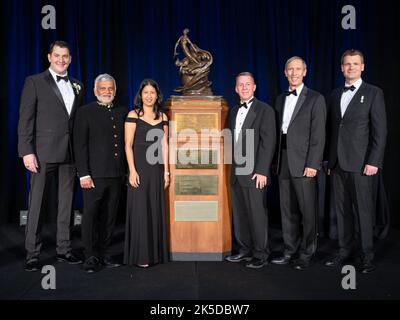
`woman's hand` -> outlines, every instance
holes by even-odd
[[[131,172],[130,171],[129,178],[129,183],[132,187],[136,188],[139,187],[140,183],[139,176],[137,172],[135,171]]]
[[[164,175],[164,189],[166,189],[169,185],[170,181],[170,177],[168,172],[165,172]]]

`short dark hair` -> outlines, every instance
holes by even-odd
[[[61,40],[58,40],[54,41],[54,42],[50,44],[49,50],[49,54],[51,54],[52,53],[55,46],[57,46],[61,48],[67,48],[70,54],[71,54],[71,50],[69,44],[66,42]]]
[[[149,85],[153,87],[155,90],[157,94],[157,99],[154,105],[153,110],[155,113],[155,120],[159,119],[160,116],[163,109],[162,101],[163,99],[163,95],[161,91],[157,82],[152,79],[144,79],[141,83],[139,88],[134,99],[134,107],[139,117],[143,115],[143,103],[141,95],[143,90],[145,86]]]
[[[343,64],[343,61],[346,56],[352,56],[359,55],[361,58],[361,63],[364,64],[364,57],[363,53],[359,50],[355,49],[349,49],[344,52],[341,58],[341,64]]]

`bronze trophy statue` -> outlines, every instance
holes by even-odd
[[[176,42],[174,50],[174,59],[178,54],[177,49],[180,44],[183,54],[186,56],[182,59],[177,59],[175,64],[179,69],[182,85],[174,90],[177,92],[181,92],[185,96],[212,96],[213,94],[210,87],[211,83],[208,79],[208,75],[210,71],[210,67],[213,61],[213,58],[210,52],[201,49],[196,45],[192,43],[188,36],[189,30],[187,28],[183,30],[183,34]]]
[[[188,34],[190,29],[184,29],[182,34],[176,42],[174,50],[174,58],[181,80],[181,86],[175,89],[181,95],[173,95],[166,101],[165,106],[170,123],[169,130],[169,153],[176,161],[169,166],[171,183],[168,193],[169,248],[171,260],[176,261],[223,261],[224,257],[231,253],[232,246],[231,241],[232,237],[229,195],[229,167],[224,161],[226,155],[231,156],[231,150],[225,147],[225,137],[222,130],[226,127],[229,109],[225,99],[221,96],[213,95],[208,77],[213,58],[210,52],[201,49],[190,41]]]

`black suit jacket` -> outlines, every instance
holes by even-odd
[[[77,170],[80,177],[88,175],[94,178],[102,178],[121,177],[125,175],[124,127],[124,122],[129,109],[116,105],[109,109],[103,106],[98,105],[96,101],[82,107],[77,111],[74,129],[74,147]]]
[[[273,109],[268,105],[256,99],[254,99],[243,124],[242,129],[237,142],[235,142],[234,130],[236,122],[236,118],[239,108],[238,104],[230,110],[229,121],[229,127],[232,133],[233,153],[233,157],[231,175],[231,185],[237,181],[242,187],[255,187],[255,180],[251,179],[254,174],[261,174],[269,177],[271,163],[274,155],[276,140],[275,115]],[[245,167],[246,163],[242,164],[235,162],[235,153],[240,153],[253,163],[250,173],[242,175],[237,173],[236,169]],[[246,131],[248,129],[253,130],[254,136],[254,141],[252,146],[246,146],[246,137],[251,133]],[[247,154],[246,149],[249,149]]]
[[[28,154],[35,154],[39,160],[48,163],[59,163],[73,160],[72,131],[75,114],[78,107],[82,105],[84,96],[83,89],[83,84],[77,80],[70,77],[70,83],[80,87],[79,93],[77,88],[73,88],[75,97],[72,109],[69,116],[61,94],[54,79],[48,69],[45,72],[27,77],[25,83],[22,93],[20,105],[20,114],[18,128],[18,148],[19,156],[22,157]]]
[[[349,104],[343,117],[341,117],[340,101],[343,90],[339,87],[332,92],[329,103],[330,133],[330,139],[328,167],[333,169],[337,162],[344,171],[362,173],[366,164],[382,168],[386,141],[387,129],[386,115],[384,97],[382,90],[363,81],[360,87]]]
[[[290,175],[296,177],[302,177],[304,172],[305,167],[307,167],[319,170],[321,167],[325,142],[326,106],[324,97],[319,93],[304,86],[299,96],[288,128],[286,137],[288,164]],[[278,128],[279,132],[281,132],[286,95],[282,94],[277,97],[275,106],[279,123]],[[281,133],[279,138],[278,159],[278,173],[281,165],[281,154],[282,148],[281,143]]]

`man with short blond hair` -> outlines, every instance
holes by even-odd
[[[240,104],[231,109],[229,119],[229,124],[233,137],[233,151],[234,157],[231,172],[231,180],[233,220],[233,227],[239,253],[225,258],[231,262],[248,261],[245,267],[258,269],[268,264],[269,251],[268,240],[268,214],[266,202],[266,192],[269,181],[270,166],[274,154],[276,137],[275,126],[275,116],[272,108],[254,97],[256,86],[253,75],[247,71],[237,75],[235,90],[240,98]],[[244,153],[246,161],[240,161]]]
[[[344,53],[341,60],[341,69],[345,79],[345,86],[335,89],[332,93],[329,101],[331,136],[330,140],[328,164],[329,171],[332,178],[333,192],[333,204],[337,217],[338,226],[339,250],[338,254],[325,262],[326,266],[334,267],[347,263],[354,254],[359,254],[361,259],[359,271],[363,273],[369,273],[375,270],[373,240],[373,229],[375,218],[375,200],[377,191],[374,186],[377,173],[382,170],[387,131],[386,115],[384,97],[382,90],[363,81],[361,75],[365,67],[363,54],[358,50],[351,49]]]

